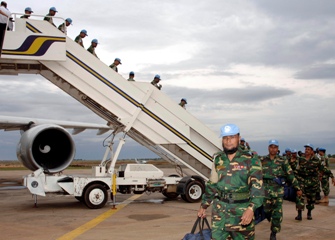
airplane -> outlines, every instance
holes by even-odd
[[[46,172],[53,173],[61,171],[71,164],[75,154],[75,145],[70,133],[66,129],[72,129],[72,135],[78,134],[86,129],[98,129],[97,135],[101,135],[113,129],[109,125],[100,124],[57,120],[21,117],[5,116],[0,116],[0,129],[7,131],[13,131],[17,130],[21,132],[21,137],[17,147],[17,156],[19,161],[27,168],[34,171],[42,167]]]
[[[139,164],[145,164],[148,162],[145,160],[139,160],[136,158],[135,157],[135,162]]]

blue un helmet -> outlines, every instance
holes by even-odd
[[[93,43],[94,43],[98,44],[98,40],[97,39],[93,39],[92,42]]]
[[[32,9],[30,8],[32,7],[27,7],[26,6],[25,11],[27,11],[31,13],[33,13]]]
[[[70,18],[66,18],[65,21],[70,22],[68,23],[72,24],[72,19]]]
[[[278,148],[279,146],[279,142],[277,140],[273,139],[271,139],[270,141],[269,139],[268,146],[273,145],[277,146]]]
[[[320,146],[319,151],[326,152],[326,149],[322,147],[321,148]]]
[[[297,153],[297,150],[295,149],[291,149],[291,153],[293,154]]]
[[[185,101],[186,105],[187,103],[187,99],[186,98],[182,98],[181,101]]]
[[[132,71],[128,74],[131,75],[135,75],[133,71]]]
[[[115,58],[114,62],[115,61],[117,61],[121,64],[122,64],[121,61],[121,59],[119,58]]]
[[[286,152],[291,152],[291,149],[290,148],[286,148],[285,151]]]
[[[221,131],[220,136],[221,138],[227,136],[232,136],[240,133],[239,127],[237,125],[233,124],[225,124],[227,125],[223,125],[220,129],[220,133]]]
[[[304,145],[305,149],[307,147],[309,147],[313,150],[314,150],[314,146],[311,144],[309,143]]]
[[[88,30],[83,29],[83,31],[82,29],[80,33],[84,33],[87,37],[88,36],[87,31]]]
[[[58,12],[55,7],[52,7],[48,10],[51,11]]]
[[[161,80],[160,75],[156,74],[154,78],[156,78],[160,80]]]

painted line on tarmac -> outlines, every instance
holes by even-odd
[[[141,197],[141,193],[140,195],[135,195],[127,199],[117,206],[117,209],[111,209],[100,215],[88,222],[68,233],[64,235],[57,239],[58,240],[72,240],[98,225],[100,223],[107,219],[117,212],[122,209],[130,203],[137,199],[137,198]]]

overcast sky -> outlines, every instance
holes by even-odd
[[[68,35],[73,39],[78,35],[81,29],[86,29],[89,35],[84,40],[85,48],[89,48],[91,39],[96,38],[99,42],[96,52],[101,61],[110,65],[116,57],[121,58],[123,64],[119,66],[119,73],[127,78],[129,71],[135,71],[137,81],[150,82],[157,73],[161,75],[162,90],[178,103],[183,96],[188,99],[187,110],[198,118],[219,135],[219,127],[226,123],[235,123],[240,127],[242,136],[248,141],[252,148],[262,155],[266,154],[268,140],[274,138],[279,141],[281,152],[287,147],[303,150],[306,143],[311,143],[318,147],[325,147],[328,153],[335,153],[335,14],[335,1],[331,0],[318,1],[314,0],[305,1],[301,0],[279,1],[257,0],[233,1],[211,0],[204,1],[182,0],[155,1],[151,0],[121,1],[101,1],[95,2],[83,0],[61,1],[34,1],[8,1],[8,7],[11,12],[22,12],[26,6],[32,7],[34,14],[45,15],[50,7],[55,6],[58,11],[56,16],[65,18],[72,17],[73,25],[68,28]],[[5,115],[46,118],[87,122],[104,123],[102,119],[73,99],[39,75],[0,76],[0,114]],[[101,159],[104,153],[103,141],[108,135],[96,136],[94,131],[85,131],[74,138],[77,145],[76,158],[87,159]],[[2,132],[0,134],[0,160],[9,159],[16,159],[16,147],[20,134],[16,132]],[[157,157],[153,153],[129,139],[121,152],[120,158],[134,158]]]

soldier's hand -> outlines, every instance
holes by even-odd
[[[332,182],[335,187],[335,179],[333,178],[332,177]]]
[[[202,208],[202,205],[198,211],[198,215],[197,213],[198,217],[205,218],[206,216],[206,211],[205,213],[206,209]]]
[[[249,148],[249,143],[247,142],[246,141],[246,146],[248,146]]]
[[[239,224],[243,225],[247,225],[250,224],[253,219],[254,215],[254,213],[252,209],[248,208],[244,211],[244,212],[241,218],[241,222]]]
[[[298,197],[302,196],[302,192],[303,191],[299,190],[295,193],[297,193],[297,196],[300,196]]]

